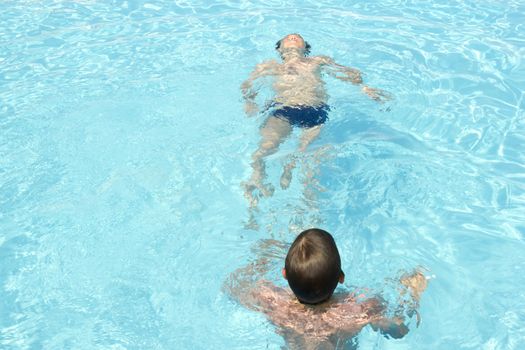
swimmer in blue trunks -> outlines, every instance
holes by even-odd
[[[335,78],[361,86],[361,91],[371,98],[379,102],[389,99],[389,94],[381,90],[364,85],[360,70],[343,66],[334,62],[329,56],[317,56],[309,57],[310,45],[298,34],[289,34],[277,42],[276,47],[282,61],[270,60],[258,64],[247,80],[241,85],[241,89],[245,103],[245,111],[248,116],[254,116],[260,111],[255,101],[259,91],[261,78],[271,78],[275,95],[272,102],[267,110],[269,115],[260,130],[261,138],[258,149],[252,154],[252,165],[253,172],[249,181],[243,184],[245,191],[245,195],[250,202],[250,207],[256,207],[259,196],[256,192],[265,197],[271,196],[274,190],[272,185],[263,183],[266,177],[264,158],[276,152],[279,146],[291,132],[294,126],[303,129],[298,149],[299,152],[304,152],[308,146],[320,133],[322,124],[327,121],[330,108],[327,104],[328,96],[321,75],[324,71]],[[284,167],[280,183],[283,190],[289,186],[291,179],[291,173],[295,165],[294,159]]]
[[[329,105],[323,104],[319,106],[283,106],[279,107],[272,112],[272,116],[276,117],[288,122],[290,125],[305,128],[310,128],[322,125],[328,118],[328,111],[330,110]]]

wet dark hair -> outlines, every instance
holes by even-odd
[[[308,42],[304,41],[305,42],[305,48],[304,53],[305,57],[309,55],[311,50],[311,46]],[[282,39],[277,42],[276,41],[275,48],[278,52],[279,50],[281,45]],[[304,40],[304,38],[302,39]]]
[[[323,230],[314,228],[306,230],[299,234],[289,249],[285,262],[285,266],[286,276],[290,287],[300,302],[308,304],[316,304],[324,301],[331,297],[336,287],[342,273],[340,256],[333,237],[327,232]]]

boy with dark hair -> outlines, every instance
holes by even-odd
[[[367,325],[387,336],[401,339],[408,331],[403,314],[410,316],[417,314],[418,300],[428,284],[425,276],[419,271],[403,275],[400,280],[404,288],[400,293],[400,297],[409,292],[410,298],[409,302],[400,301],[394,316],[389,318],[386,314],[387,308],[386,302],[379,297],[373,297],[344,293],[333,294],[337,284],[344,282],[344,274],[341,268],[341,260],[333,237],[326,231],[319,229],[309,229],[299,234],[288,251],[282,273],[287,280],[291,290],[280,287],[262,278],[268,270],[268,258],[263,256],[255,262],[234,272],[225,284],[226,291],[246,307],[264,313],[272,323],[277,326],[277,332],[282,335],[290,348],[305,349],[335,349],[350,343],[362,328]],[[267,240],[262,244],[269,245],[279,245],[277,241]]]
[[[299,301],[306,304],[318,304],[330,298],[338,283],[344,283],[344,274],[341,270],[341,263],[339,254],[333,237],[325,231],[318,229],[311,229],[302,232],[295,240],[289,250],[285,262],[285,267],[282,271],[283,275],[288,281],[290,287]]]

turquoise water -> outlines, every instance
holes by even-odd
[[[240,307],[221,292],[221,285],[231,271],[247,263],[255,255],[251,248],[259,239],[272,238],[289,242],[304,228],[318,225],[333,233],[341,251],[348,288],[365,285],[388,295],[399,271],[422,265],[433,278],[421,304],[422,323],[401,340],[386,339],[366,327],[358,337],[359,349],[525,349],[525,241],[525,160],[523,149],[525,138],[524,103],[525,79],[525,2],[451,1],[420,2],[394,1],[341,2],[337,1],[148,1],[106,1],[5,1],[0,4],[0,349],[279,349],[285,343],[265,317]],[[254,218],[259,228],[248,227],[250,213],[239,184],[250,176],[250,154],[258,147],[258,129],[265,117],[245,118],[239,87],[257,62],[276,57],[272,45],[288,32],[300,32],[312,46],[312,54],[330,55],[339,63],[363,70],[367,84],[390,91],[396,98],[386,105],[376,105],[352,86],[326,78],[332,112],[319,138],[300,159],[289,190],[277,189],[273,197],[262,199]],[[294,133],[275,155],[268,158],[268,179],[277,185],[282,165],[296,149],[299,133]],[[304,178],[312,171],[316,186],[304,186]],[[279,262],[269,278],[278,279]]]

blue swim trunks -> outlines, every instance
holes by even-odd
[[[272,113],[272,115],[280,119],[288,121],[291,125],[303,128],[310,128],[324,123],[328,118],[328,112],[330,109],[329,105],[323,104],[315,107],[313,106],[285,106],[277,107]]]

